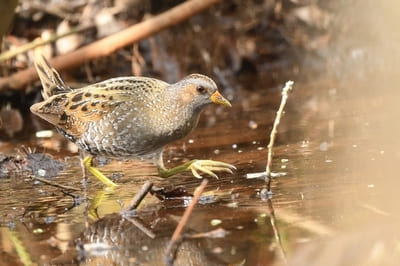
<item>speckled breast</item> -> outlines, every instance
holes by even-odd
[[[104,116],[101,120],[88,123],[87,129],[76,142],[81,148],[94,155],[100,155],[112,157],[122,157],[127,158],[144,157],[148,157],[162,148],[169,143],[185,136],[190,132],[197,120],[193,121],[183,121],[180,119],[171,118],[170,114],[164,117],[164,113],[148,108],[136,108],[128,103],[127,106],[131,105],[130,109],[125,109],[123,105],[112,112]]]

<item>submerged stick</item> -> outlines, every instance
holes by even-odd
[[[193,0],[186,1],[162,13],[142,22],[136,24],[112,35],[104,38],[67,54],[61,55],[49,60],[52,66],[59,71],[68,68],[74,67],[82,64],[87,61],[97,58],[109,55],[117,50],[126,46],[144,39],[157,33],[162,30],[177,24],[201,12],[207,8],[221,1],[222,0]],[[0,78],[0,91],[7,89],[19,90],[28,84],[38,79],[34,66],[4,78]]]
[[[43,178],[32,176],[29,177],[33,180],[36,180],[46,184],[52,186],[63,189],[76,191],[80,191],[80,189],[69,186],[59,184],[55,182],[50,181]]]
[[[173,234],[169,242],[164,256],[164,260],[166,265],[173,265],[173,263],[179,245],[179,241],[181,238],[181,236],[183,229],[187,222],[192,212],[194,207],[197,203],[206,186],[208,182],[208,180],[207,179],[203,179],[202,183],[196,189],[193,196],[192,200],[186,209]]]
[[[265,172],[257,173],[249,173],[246,175],[248,179],[254,178],[258,178],[263,177],[267,184],[267,191],[270,192],[270,188],[272,177],[271,170],[273,151],[275,140],[277,133],[277,128],[279,124],[288,98],[288,94],[291,89],[292,91],[292,89],[294,82],[292,81],[287,81],[284,88],[282,90],[282,96],[281,101],[276,117],[274,121],[273,127],[270,134],[270,140],[268,146],[268,153],[267,158],[266,171]]]
[[[134,197],[130,203],[124,211],[128,212],[131,211],[136,210],[136,209],[147,194],[151,189],[153,185],[154,184],[149,181],[146,181],[144,185],[143,185],[141,189]]]

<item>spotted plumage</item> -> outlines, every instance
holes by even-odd
[[[44,58],[40,57],[35,63],[43,88],[42,94],[45,101],[31,105],[31,111],[35,114],[54,125],[60,133],[79,146],[83,150],[92,155],[103,155],[118,158],[148,158],[153,159],[158,168],[165,170],[162,160],[162,151],[164,146],[171,142],[186,136],[196,126],[200,113],[208,104],[215,103],[230,106],[229,102],[218,93],[216,83],[206,76],[198,74],[192,74],[172,85],[158,79],[143,77],[120,77],[107,80],[78,89],[72,90],[62,81],[59,75]]]

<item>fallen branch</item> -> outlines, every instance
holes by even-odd
[[[51,65],[59,71],[68,68],[74,67],[82,64],[87,61],[104,56],[109,55],[115,51],[133,43],[137,42],[150,36],[164,29],[177,24],[189,18],[222,0],[191,0],[176,6],[167,11],[112,35],[99,40],[65,55],[61,55],[49,60]],[[0,91],[8,89],[19,90],[30,83],[34,82],[38,78],[35,68],[31,67],[7,77],[0,79]]]
[[[173,234],[169,242],[164,256],[164,260],[166,265],[173,265],[177,249],[178,249],[179,243],[181,239],[181,236],[183,229],[187,222],[193,210],[205,188],[208,182],[208,180],[207,179],[203,179],[202,183],[200,185],[195,191],[192,200],[186,209]]]

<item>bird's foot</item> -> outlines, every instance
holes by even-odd
[[[118,185],[108,178],[96,168],[92,165],[92,157],[88,156],[89,157],[84,158],[83,163],[86,169],[102,182],[104,184],[109,187],[114,187]]]
[[[230,164],[218,161],[208,160],[194,160],[188,165],[187,170],[191,170],[192,174],[197,178],[202,178],[202,176],[198,173],[201,172],[207,174],[213,177],[218,179],[218,176],[213,172],[227,172],[233,174],[232,170],[236,170],[235,166]]]
[[[185,171],[191,171],[196,178],[202,178],[199,172],[209,175],[218,179],[218,176],[213,172],[216,171],[232,173],[232,170],[236,170],[236,167],[230,164],[218,161],[208,160],[193,160],[183,164],[175,167],[171,169],[166,169],[163,167],[159,167],[159,175],[164,178],[166,178]]]

